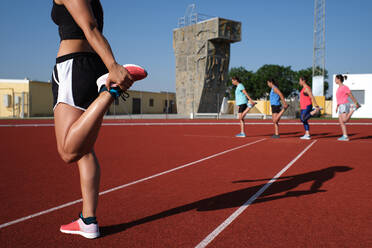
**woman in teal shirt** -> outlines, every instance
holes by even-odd
[[[239,83],[241,82],[239,78],[237,77],[232,77],[232,84],[236,86],[235,95],[235,102],[239,109],[238,110],[238,117],[239,119],[241,132],[235,136],[238,137],[246,137],[245,132],[244,118],[250,109],[252,109],[256,103],[252,100],[245,89],[243,84]]]

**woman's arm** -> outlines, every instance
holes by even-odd
[[[305,92],[309,95],[311,99],[313,104],[315,104],[314,108],[315,106],[315,108],[319,108],[319,106],[316,101],[315,98],[312,93],[309,87],[306,87],[305,90]]]
[[[288,105],[285,100],[284,96],[281,92],[276,86],[274,89],[274,91],[277,95],[278,94],[282,102],[284,108],[286,109],[288,106]]]
[[[360,105],[353,95],[352,95],[351,91],[350,93],[347,93],[347,94],[352,100],[357,107],[358,109],[360,106]]]
[[[118,64],[115,59],[110,46],[108,42],[99,30],[91,8],[88,0],[62,0],[62,2],[73,18],[82,30],[87,40],[96,53],[99,55],[109,71],[109,75],[107,79],[106,84],[107,88],[110,88],[111,81],[116,84],[124,90],[128,89],[132,84],[133,82],[131,77],[125,68]]]
[[[244,88],[242,91],[246,96],[249,100],[252,105],[255,105],[256,104],[251,98],[248,94],[246,90]]]

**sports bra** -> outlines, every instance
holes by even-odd
[[[56,4],[54,0],[53,1],[53,5],[51,13],[51,17],[54,23],[58,25],[60,40],[74,39],[78,39],[85,40],[86,38],[82,30],[75,21],[64,5]],[[91,0],[90,4],[100,32],[102,32],[103,28],[103,10],[101,4],[99,0]]]

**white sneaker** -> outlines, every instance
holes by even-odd
[[[236,137],[245,138],[246,137],[245,133],[240,133],[236,135],[234,136]]]
[[[343,136],[345,135],[341,136],[342,137],[338,138],[338,141],[349,141],[349,140],[348,136]]]
[[[306,135],[306,134],[303,136],[299,138],[305,140],[310,140],[311,139],[310,135]]]
[[[98,238],[100,235],[98,224],[93,224],[93,223],[88,225],[83,222],[81,218],[79,218],[79,219],[71,223],[66,225],[62,225],[59,230],[63,233],[80,235],[86,238],[91,239]]]

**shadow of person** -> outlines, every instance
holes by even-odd
[[[296,135],[302,133],[299,131],[295,132],[281,132],[280,134],[281,136],[285,136],[289,135],[288,136],[292,135]],[[268,136],[270,137],[274,134],[270,133],[268,134],[264,134],[259,136]]]
[[[331,134],[329,132],[325,132],[323,133],[315,133],[311,134],[311,136],[316,137],[321,136],[325,136]]]
[[[317,139],[326,138],[338,138],[342,136],[342,134],[336,134],[334,135],[329,135],[321,136],[317,137]],[[350,137],[352,137],[356,135],[356,133],[352,133],[347,135]]]
[[[266,184],[272,179],[256,179],[254,180],[242,180],[232,182],[234,183],[242,183],[267,181],[265,183],[250,187],[222,194],[184,205],[160,212],[153,215],[149,216],[129,222],[116,225],[106,226],[101,227],[100,229],[102,236],[106,236],[120,232],[132,227],[153,221],[171,216],[193,210],[200,211],[210,211],[214,210],[238,207],[242,205]],[[252,204],[255,204],[290,197],[299,197],[305,195],[313,194],[327,191],[321,188],[325,182],[331,179],[339,172],[346,172],[352,170],[352,168],[347,166],[333,166],[324,169],[301,174],[276,178],[275,182],[255,200]],[[293,190],[300,185],[309,182],[313,182],[309,190]]]
[[[358,139],[362,140],[367,139],[372,139],[372,135],[368,135],[370,136],[366,136],[355,138],[352,139],[355,140],[360,140]]]
[[[262,194],[255,202],[256,203],[264,202],[283,198],[290,197],[297,197],[305,195],[312,194],[320,192],[325,192],[327,191],[321,188],[324,183],[325,182],[333,178],[337,172],[346,172],[352,170],[352,168],[347,166],[333,166],[324,169],[307,173],[297,175],[281,177],[277,178],[277,181]],[[294,189],[298,186],[304,183],[310,182],[313,181],[313,182],[309,190],[296,191],[292,189]],[[264,181],[268,181],[272,179],[258,179],[254,180],[247,180],[235,181],[232,183],[255,182]],[[285,192],[285,194],[277,196],[269,197],[267,196]]]

